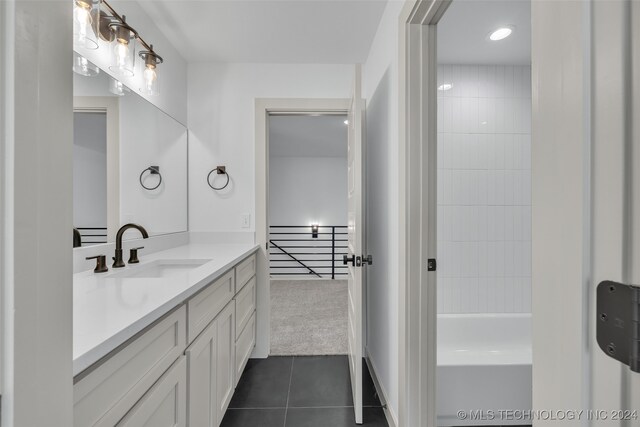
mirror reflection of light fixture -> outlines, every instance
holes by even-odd
[[[113,21],[109,25],[114,34],[114,38],[111,44],[111,62],[110,69],[120,76],[133,76],[134,74],[136,43],[138,35],[134,29],[126,23],[126,18],[123,14],[122,21]]]
[[[100,0],[74,0],[73,23],[74,46],[90,49],[98,49],[98,36],[100,24]]]
[[[163,59],[153,51],[153,45],[149,45],[149,50],[141,51],[139,54],[140,58],[144,61],[143,66],[143,85],[140,89],[141,92],[148,95],[158,95],[159,91],[157,73],[157,65],[163,63]]]
[[[90,77],[99,74],[100,70],[97,66],[89,61],[83,56],[75,52],[73,54],[73,66],[72,68],[74,72],[80,75]]]
[[[312,234],[312,238],[318,238],[319,234],[319,225],[317,224],[312,224],[311,227]]]
[[[109,91],[113,94],[117,96],[123,96],[130,91],[123,83],[118,80],[114,78],[110,79]]]

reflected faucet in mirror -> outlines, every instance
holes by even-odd
[[[114,259],[113,268],[121,268],[125,266],[123,259],[122,239],[125,232],[129,229],[133,228],[138,230],[141,234],[144,239],[147,239],[149,236],[145,228],[136,224],[130,223],[122,226],[118,231],[116,235],[116,244],[115,255]]]

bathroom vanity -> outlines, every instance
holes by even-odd
[[[194,244],[188,231],[187,175],[188,130],[185,126],[123,84],[112,73],[92,66],[92,71],[74,73],[74,226],[74,249],[73,321],[74,427],[142,426],[211,427],[220,424],[244,368],[256,342],[256,244],[221,244],[217,236]],[[90,263],[95,259],[98,263],[95,269]]]
[[[87,272],[75,274],[74,282],[74,427],[100,426],[219,426],[239,379],[255,344],[256,266],[255,245],[189,244],[146,256],[142,263],[102,274]]]

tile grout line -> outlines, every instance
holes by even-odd
[[[292,356],[291,368],[290,373],[290,377],[288,389],[287,394],[287,398],[284,417],[283,426],[284,427],[286,427],[287,413],[288,415],[289,400],[291,387],[293,371],[295,356]]]

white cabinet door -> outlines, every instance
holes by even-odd
[[[216,320],[218,333],[217,340],[217,398],[218,424],[220,423],[233,395],[235,386],[235,305],[232,301],[219,315]]]
[[[217,397],[216,393],[217,383],[217,320],[213,320],[187,350],[186,355],[188,367],[188,426],[193,427],[214,427],[218,426]]]
[[[186,427],[186,382],[186,361],[184,357],[180,357],[176,362],[123,418],[116,426],[120,427]]]

